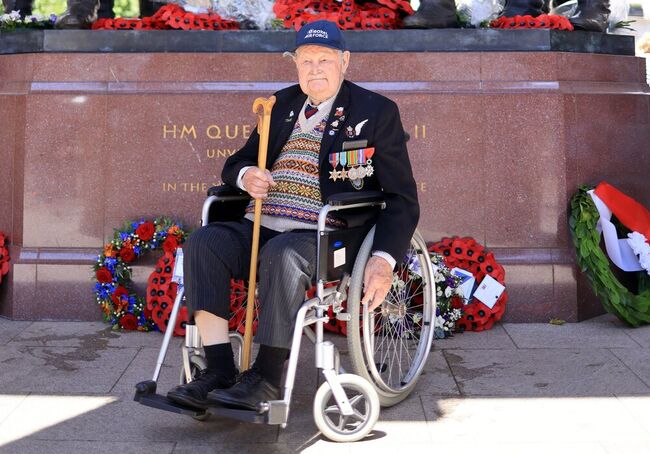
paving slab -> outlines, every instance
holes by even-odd
[[[113,330],[110,325],[102,322],[80,322],[40,321],[33,323],[12,339],[13,343],[32,346],[51,346],[74,347],[95,343],[109,347],[160,347],[163,339],[163,334],[158,332],[148,332]],[[181,343],[181,338],[175,337],[173,341]]]
[[[546,396],[550,397],[565,396],[611,396],[615,394],[650,394],[650,388],[609,351],[605,349],[521,349],[517,350],[448,350],[444,352],[462,394],[470,396],[516,396],[525,397]]]
[[[559,398],[481,397],[463,398],[421,397],[429,423],[429,429],[433,436],[443,437],[447,440],[462,440],[465,445],[470,446],[487,441],[494,443],[552,444],[562,446],[571,443],[594,443],[604,441],[614,442],[623,440],[644,442],[650,440],[650,437],[642,425],[626,407],[615,397],[563,397]]]
[[[608,442],[602,442],[601,445],[606,454],[646,454],[650,453],[650,441],[610,441]]]
[[[28,321],[13,321],[0,317],[0,346],[7,343],[20,334],[30,326],[34,322]]]
[[[138,348],[108,348],[92,344],[76,347],[31,347],[12,343],[4,346],[0,346],[0,388],[3,393],[19,393],[31,391],[41,393],[104,393],[108,393],[138,352]]]
[[[0,443],[7,444],[29,437],[33,439],[48,439],[45,435],[54,428],[73,420],[85,421],[86,416],[97,410],[112,403],[115,397],[82,395],[40,395],[32,394],[23,399],[13,411],[10,416],[0,423]],[[83,431],[69,432],[66,437],[59,440],[90,440]],[[102,426],[108,427],[112,421],[108,424],[106,420]]]
[[[279,454],[292,453],[296,451],[285,445],[277,443],[248,443],[244,445],[240,444],[222,444],[216,445],[212,444],[179,442],[173,450],[173,454],[241,454],[244,452],[247,454]],[[342,453],[349,453],[349,447],[343,446],[344,450],[332,450],[327,452]]]
[[[433,351],[429,353],[429,357],[416,386],[412,393],[419,395],[460,395],[460,391],[455,381],[446,359],[441,351]]]
[[[636,349],[611,349],[611,351],[614,355],[643,381],[646,385],[650,386],[650,349],[642,348],[638,348]]]
[[[277,427],[260,425],[251,425],[221,418],[213,417],[206,421],[197,421],[189,417],[158,410],[141,405],[134,401],[132,393],[119,396],[73,396],[69,395],[47,396],[29,395],[13,412],[10,418],[0,425],[0,434],[15,434],[27,430],[32,431],[30,438],[38,440],[118,441],[131,442],[195,442],[199,440],[206,443],[266,443],[275,442],[277,438]],[[36,414],[43,422],[33,421]],[[80,407],[83,411],[74,411]]]
[[[142,381],[151,380],[154,372],[159,350],[155,348],[146,347],[138,350],[135,357],[128,367],[111,388],[109,393],[118,395],[132,393],[136,384]],[[182,358],[180,345],[176,346],[170,347],[163,363],[157,385],[158,392],[166,393],[170,389],[180,383],[180,374],[182,362]]]
[[[17,394],[15,395],[0,395],[0,424],[9,417],[12,412],[19,406],[22,401],[26,398],[28,394]]]
[[[33,440],[29,437],[4,445],[0,445],[0,451],[4,454],[111,454],[119,453],[124,454],[172,454],[174,447],[174,443],[134,442],[97,442],[75,441],[53,441]]]
[[[641,346],[645,348],[650,348],[650,325],[646,325],[636,328],[631,328],[627,327],[623,329],[625,333],[629,336]]]
[[[520,324],[507,323],[502,326],[519,348],[612,348],[616,347],[629,348],[639,347],[638,343],[628,335],[624,324],[613,316],[609,315],[579,323],[561,325],[524,323]]]
[[[650,441],[650,396],[638,397],[640,396],[617,396],[618,400],[625,409],[630,413],[637,423],[641,425],[645,431],[648,440]],[[625,438],[621,437],[620,441],[627,441]],[[646,451],[650,453],[650,450]]]
[[[434,340],[432,346],[434,350],[461,349],[515,349],[517,347],[501,324],[495,324],[491,330],[479,332],[473,332],[469,331],[461,333],[457,333],[452,337]]]

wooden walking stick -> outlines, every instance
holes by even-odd
[[[256,284],[257,264],[261,219],[262,199],[255,199],[254,213],[253,237],[252,241],[247,304],[246,311],[244,341],[242,363],[241,365],[242,371],[249,369],[251,360],[252,336]],[[271,112],[276,99],[273,95],[267,99],[261,97],[256,99],[253,104],[253,113],[257,114],[258,118],[258,122],[257,126],[259,137],[258,166],[261,170],[265,171],[269,136]]]

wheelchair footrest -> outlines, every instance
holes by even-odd
[[[217,405],[211,406],[207,410],[188,407],[172,402],[162,395],[156,393],[156,382],[152,381],[138,383],[134,400],[145,406],[162,410],[194,417],[200,417],[209,413],[218,416],[252,423],[263,424],[281,424],[286,422],[286,418],[278,418],[277,411],[272,411],[260,412],[226,407]],[[275,417],[269,419],[270,414]]]
[[[208,411],[183,406],[169,401],[166,397],[159,394],[151,394],[136,396],[135,400],[144,405],[150,407],[162,410],[194,417],[199,417],[205,415]]]

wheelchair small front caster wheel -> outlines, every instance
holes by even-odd
[[[314,399],[313,413],[316,425],[323,435],[334,442],[352,442],[364,438],[373,428],[379,416],[380,410],[380,403],[375,389],[368,381],[354,374],[344,374],[337,376],[355,413],[348,416],[342,414],[339,408],[328,383],[324,382],[319,388]]]
[[[205,360],[202,356],[194,355],[189,357],[191,377],[189,379],[186,375],[185,368],[181,366],[180,377],[179,381],[181,385],[188,383],[196,378],[203,369],[208,368]],[[207,420],[210,416],[210,412],[206,412],[198,415],[193,415],[192,418],[198,421],[203,421]]]

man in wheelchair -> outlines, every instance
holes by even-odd
[[[363,303],[372,309],[381,304],[391,287],[395,262],[404,255],[418,222],[419,210],[415,184],[407,152],[405,135],[396,103],[343,79],[351,57],[341,32],[333,22],[322,20],[305,25],[297,34],[295,51],[292,55],[297,69],[299,83],[275,93],[277,100],[272,112],[266,172],[256,166],[260,134],[254,132],[244,146],[225,163],[222,174],[224,183],[248,192],[252,198],[263,199],[260,237],[259,278],[260,316],[255,340],[260,346],[254,365],[238,377],[228,333],[230,279],[244,279],[248,277],[253,225],[253,202],[249,204],[243,220],[211,223],[194,232],[184,246],[184,272],[188,310],[193,316],[203,343],[208,367],[193,381],[173,388],[166,396],[173,402],[205,409],[212,403],[253,410],[258,402],[279,399],[283,367],[289,351],[296,316],[316,272],[317,226],[319,211],[333,194],[366,190],[382,191],[386,207],[378,214],[371,258],[365,267]],[[345,218],[330,216],[326,222],[329,228],[345,226]]]

